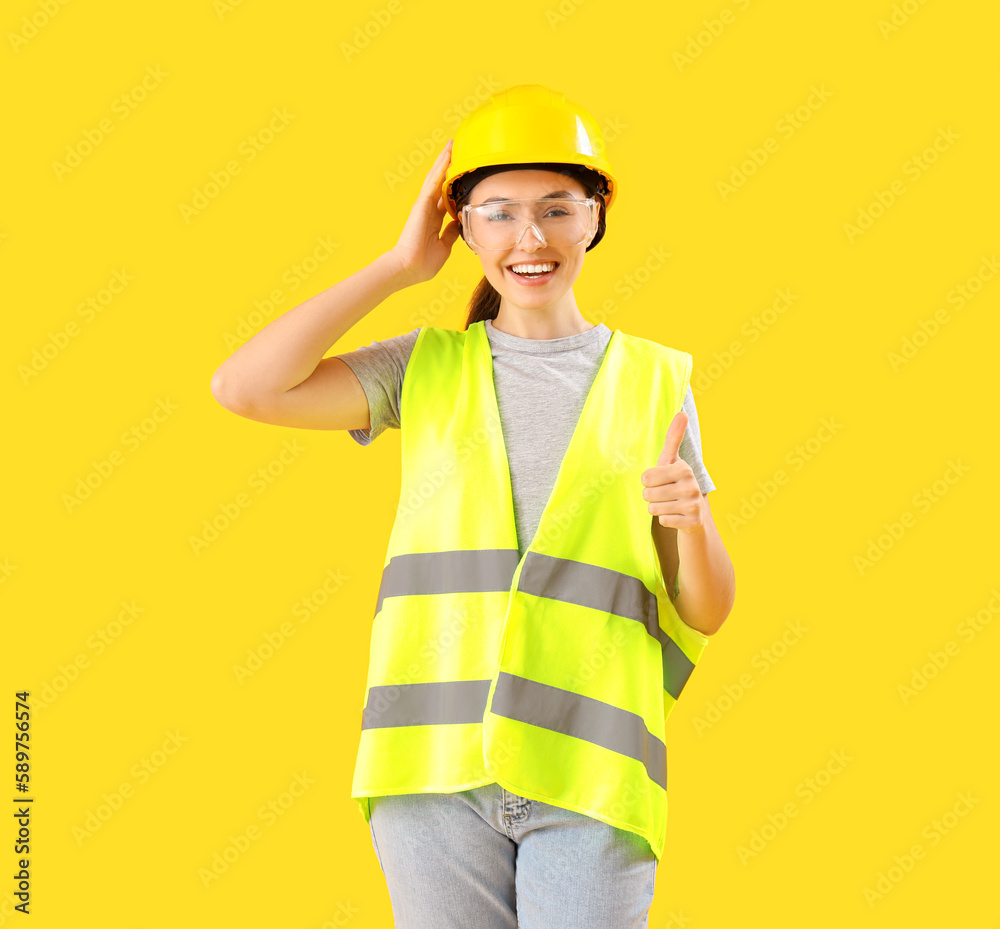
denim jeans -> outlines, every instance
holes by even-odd
[[[657,861],[645,838],[585,815],[511,793],[494,783],[459,792],[392,795],[371,798],[371,837],[376,856],[385,877],[397,929],[646,929],[654,891]]]

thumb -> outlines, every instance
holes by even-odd
[[[450,247],[458,238],[461,232],[461,224],[453,219],[445,228],[440,236],[442,243]]]
[[[657,466],[675,463],[677,459],[681,443],[686,430],[688,415],[680,410],[674,417],[667,432],[663,448],[657,462]]]

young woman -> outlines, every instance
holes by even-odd
[[[431,167],[396,245],[363,269],[273,321],[234,353],[213,376],[212,392],[222,405],[250,419],[301,428],[345,429],[364,446],[389,426],[402,429],[402,489],[378,594],[353,789],[386,880],[397,926],[409,929],[641,929],[646,926],[666,827],[665,720],[706,645],[733,607],[734,573],[706,501],[714,486],[702,462],[689,354],[585,320],[572,291],[587,252],[602,239],[617,189],[598,126],[589,113],[548,88],[522,84],[499,93],[467,117]],[[436,277],[459,236],[481,261],[484,277],[473,294],[464,330],[427,326],[330,358],[322,357],[354,324],[396,290]]]

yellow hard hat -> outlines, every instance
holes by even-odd
[[[617,185],[606,156],[604,139],[596,120],[583,108],[567,100],[565,95],[538,84],[521,84],[496,93],[466,116],[455,132],[450,162],[442,188],[443,203],[452,219],[458,219],[453,191],[456,180],[477,169],[489,166],[546,162],[577,165],[596,171],[604,180],[605,209],[610,208],[617,194]]]

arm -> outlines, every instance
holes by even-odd
[[[407,273],[393,253],[385,252],[365,267],[338,283],[289,310],[268,324],[241,346],[219,366],[212,378],[212,392],[217,397],[249,398],[274,396],[294,388],[311,375],[326,352],[361,319],[393,293],[407,286]]]
[[[668,591],[681,618],[686,624],[707,636],[716,633],[732,609],[735,596],[734,569],[713,519],[706,494],[700,494],[701,524],[688,530],[662,526],[655,515],[651,522],[651,530]],[[679,593],[674,598],[675,581]]]
[[[324,354],[356,323],[391,294],[410,285],[432,279],[442,267],[460,230],[459,223],[451,220],[442,232],[441,223],[446,213],[439,191],[450,157],[450,140],[428,173],[396,245],[356,273],[284,313],[253,336],[220,365],[211,379],[211,392],[222,406],[252,419],[289,426],[332,429],[369,428],[367,399],[359,382],[346,363],[337,357],[323,358]]]

